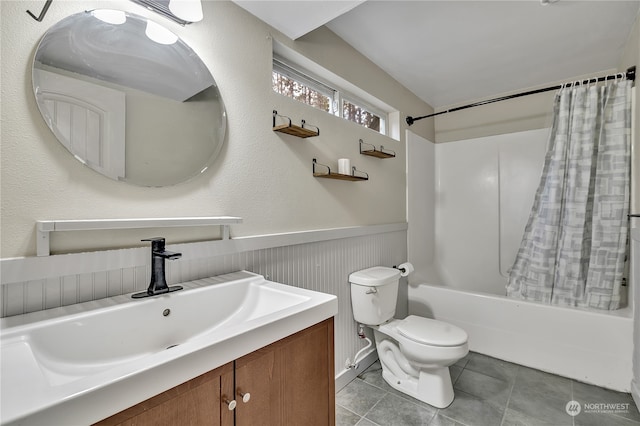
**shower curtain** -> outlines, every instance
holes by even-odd
[[[615,80],[603,85],[582,85],[562,88],[556,95],[554,102],[554,117],[541,180],[535,196],[534,203],[515,262],[510,271],[506,294],[511,297],[563,306],[573,306],[612,310],[620,307],[620,290],[625,264],[627,249],[630,189],[631,113],[631,80]]]

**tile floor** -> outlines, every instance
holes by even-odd
[[[446,409],[438,409],[401,393],[390,387],[382,378],[380,365],[378,361],[336,394],[336,426],[395,426],[427,425],[434,426],[539,426],[640,426],[640,414],[632,399],[630,394],[620,393],[589,385],[476,353],[472,353],[450,368],[456,396],[454,402]],[[581,412],[575,416],[567,415],[566,404],[573,399],[581,404]],[[608,410],[603,404],[620,404],[617,412],[597,412]]]

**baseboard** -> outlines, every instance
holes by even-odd
[[[631,391],[632,397],[637,407],[640,407],[640,383],[634,379],[631,382]]]
[[[357,367],[352,369],[344,369],[337,374],[335,380],[335,389],[336,393],[357,377],[359,374],[365,370],[375,362],[378,358],[376,350],[374,346],[367,354],[363,359],[359,362]]]

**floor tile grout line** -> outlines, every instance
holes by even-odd
[[[359,418],[358,422],[364,417],[357,413],[341,405],[336,403],[336,406],[338,406],[351,413],[359,417],[360,419]]]
[[[425,409],[424,404],[436,410],[429,420],[430,423],[437,415],[440,411],[440,409],[428,404],[421,401],[417,402],[404,396],[393,393],[376,386],[365,381],[362,378],[361,380],[365,383],[370,385],[385,392],[385,393],[365,414],[361,417],[373,423],[376,423],[366,417],[366,415],[370,413],[385,397],[390,396],[398,398],[411,404],[421,409]],[[468,426],[462,423],[464,426]]]
[[[629,422],[631,422],[640,426],[640,422],[636,421],[636,420],[625,417],[620,415],[616,413],[610,413],[610,415],[618,418],[623,419]]]
[[[454,418],[449,417],[443,414],[440,415],[445,418],[463,426],[474,426],[463,422],[464,421],[454,419]],[[430,420],[432,420],[436,417],[434,416],[435,417]]]
[[[375,422],[374,422],[371,420],[364,417],[362,417],[355,426],[357,426],[362,420],[366,420],[367,422],[376,426],[382,426]]]
[[[479,354],[485,357],[512,365],[516,370],[520,370],[521,365],[513,363],[509,361],[508,361],[482,354]],[[480,374],[500,380],[505,380],[501,377],[496,377],[484,371],[478,371],[472,368],[468,368],[469,371]],[[469,363],[470,359],[469,359],[463,368],[463,371],[465,368],[466,370]],[[475,356],[478,353],[474,353]]]
[[[370,413],[389,393],[390,392],[385,391],[385,394],[368,410],[362,417],[362,418],[375,424],[378,424],[374,422],[366,417],[366,415]]]
[[[570,401],[574,401],[575,400],[574,391],[574,381],[570,379],[571,389]],[[575,416],[572,416],[572,426],[575,426]]]
[[[363,382],[369,385],[385,392],[390,395],[397,397],[403,400],[411,403],[419,407],[423,407],[422,404],[425,404],[433,408],[439,413],[440,409],[436,407],[419,400],[417,402],[415,398],[403,393],[401,394],[397,394],[393,392],[389,392],[389,391],[366,381],[358,376]],[[391,386],[392,385],[386,384],[396,391],[401,392],[399,391]]]
[[[361,419],[365,419],[375,424],[376,423],[366,418],[365,416],[381,401],[389,392],[374,385],[367,382],[358,376],[353,380],[359,380],[364,384],[368,385],[384,392],[384,395],[378,399],[374,405],[362,415],[360,415],[348,409],[347,410],[361,417]]]
[[[520,366],[517,366],[516,369],[512,382],[510,386],[509,394],[507,400],[505,404],[502,418],[501,422],[501,426],[504,425],[505,417],[506,419],[507,412],[512,395],[520,370]]]

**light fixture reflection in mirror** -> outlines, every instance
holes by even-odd
[[[142,186],[166,186],[183,182],[208,169],[219,153],[225,137],[226,113],[216,83],[205,65],[193,51],[173,33],[155,22],[134,14],[117,11],[96,10],[70,16],[57,23],[45,34],[36,51],[33,67],[33,87],[40,112],[57,139],[82,163],[110,178]]]
[[[148,21],[146,26],[145,33],[148,38],[160,44],[169,45],[173,44],[179,39],[175,34],[153,21]]]
[[[203,12],[202,7],[201,0],[169,0],[169,10],[176,16],[186,21],[193,22],[200,22],[203,18]]]
[[[97,10],[93,12],[93,16],[102,21],[106,23],[111,23],[109,24],[118,25],[126,23],[126,16],[125,12],[118,10]]]
[[[203,18],[203,12],[201,0],[130,0],[134,2],[142,5],[148,9],[174,21],[184,26],[185,25],[201,21]]]

